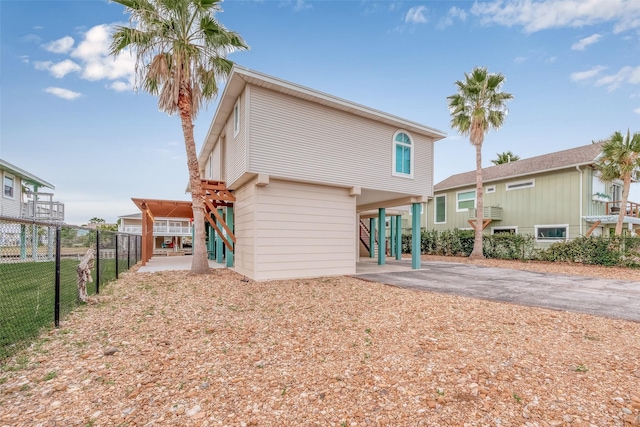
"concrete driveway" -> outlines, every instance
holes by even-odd
[[[409,289],[442,293],[566,311],[591,314],[640,322],[640,282],[634,282],[542,273],[527,271],[452,263],[422,261],[422,269],[386,272],[358,274],[354,277]],[[397,261],[404,264],[408,261]]]

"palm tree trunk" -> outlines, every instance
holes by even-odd
[[[476,151],[476,224],[474,238],[474,244],[472,252],[470,255],[470,259],[484,259],[483,250],[483,230],[482,228],[484,219],[483,216],[483,193],[482,170],[481,144],[474,144]]]
[[[620,236],[622,233],[623,221],[627,211],[628,196],[630,187],[631,179],[630,174],[626,174],[623,179],[623,183],[622,196],[621,204],[616,225],[615,234]]]
[[[194,236],[193,247],[193,254],[191,270],[191,274],[203,274],[209,272],[209,267],[205,239],[205,221],[204,216],[205,212],[204,199],[204,195],[196,153],[192,119],[191,104],[191,98],[189,89],[181,85],[178,101],[187,157],[187,162],[189,174],[189,182],[192,198]]]

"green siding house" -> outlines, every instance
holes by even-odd
[[[572,239],[584,235],[607,235],[615,229],[622,191],[622,182],[606,183],[600,181],[593,164],[601,151],[602,143],[597,143],[494,166],[483,168],[484,214],[485,234],[507,233],[530,234],[535,235],[538,245],[544,247],[556,241]],[[427,230],[470,229],[476,217],[475,170],[450,176],[434,186],[434,197],[427,203],[426,226]],[[640,211],[638,203],[629,202],[626,208],[625,231],[634,235],[640,227]]]

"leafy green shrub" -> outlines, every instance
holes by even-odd
[[[598,237],[590,236],[588,237],[580,237],[570,241],[557,242],[553,244],[547,249],[540,251],[539,256],[540,260],[550,261],[573,262],[594,265],[636,267],[640,266],[640,238],[636,237],[629,237],[623,238],[618,236],[610,237]]]
[[[533,235],[511,234],[495,234],[483,236],[483,253],[487,258],[506,259],[531,259],[535,257],[535,239]]]

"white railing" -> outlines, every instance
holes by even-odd
[[[192,234],[192,230],[190,226],[176,226],[156,225],[154,224],[153,230],[154,234],[164,234],[179,235],[183,235],[187,236]],[[135,234],[142,234],[142,226],[125,225],[127,226],[121,227],[121,232]]]
[[[47,201],[29,201],[22,204],[22,210],[21,217],[29,219],[45,220],[64,221],[64,204],[59,202]]]

